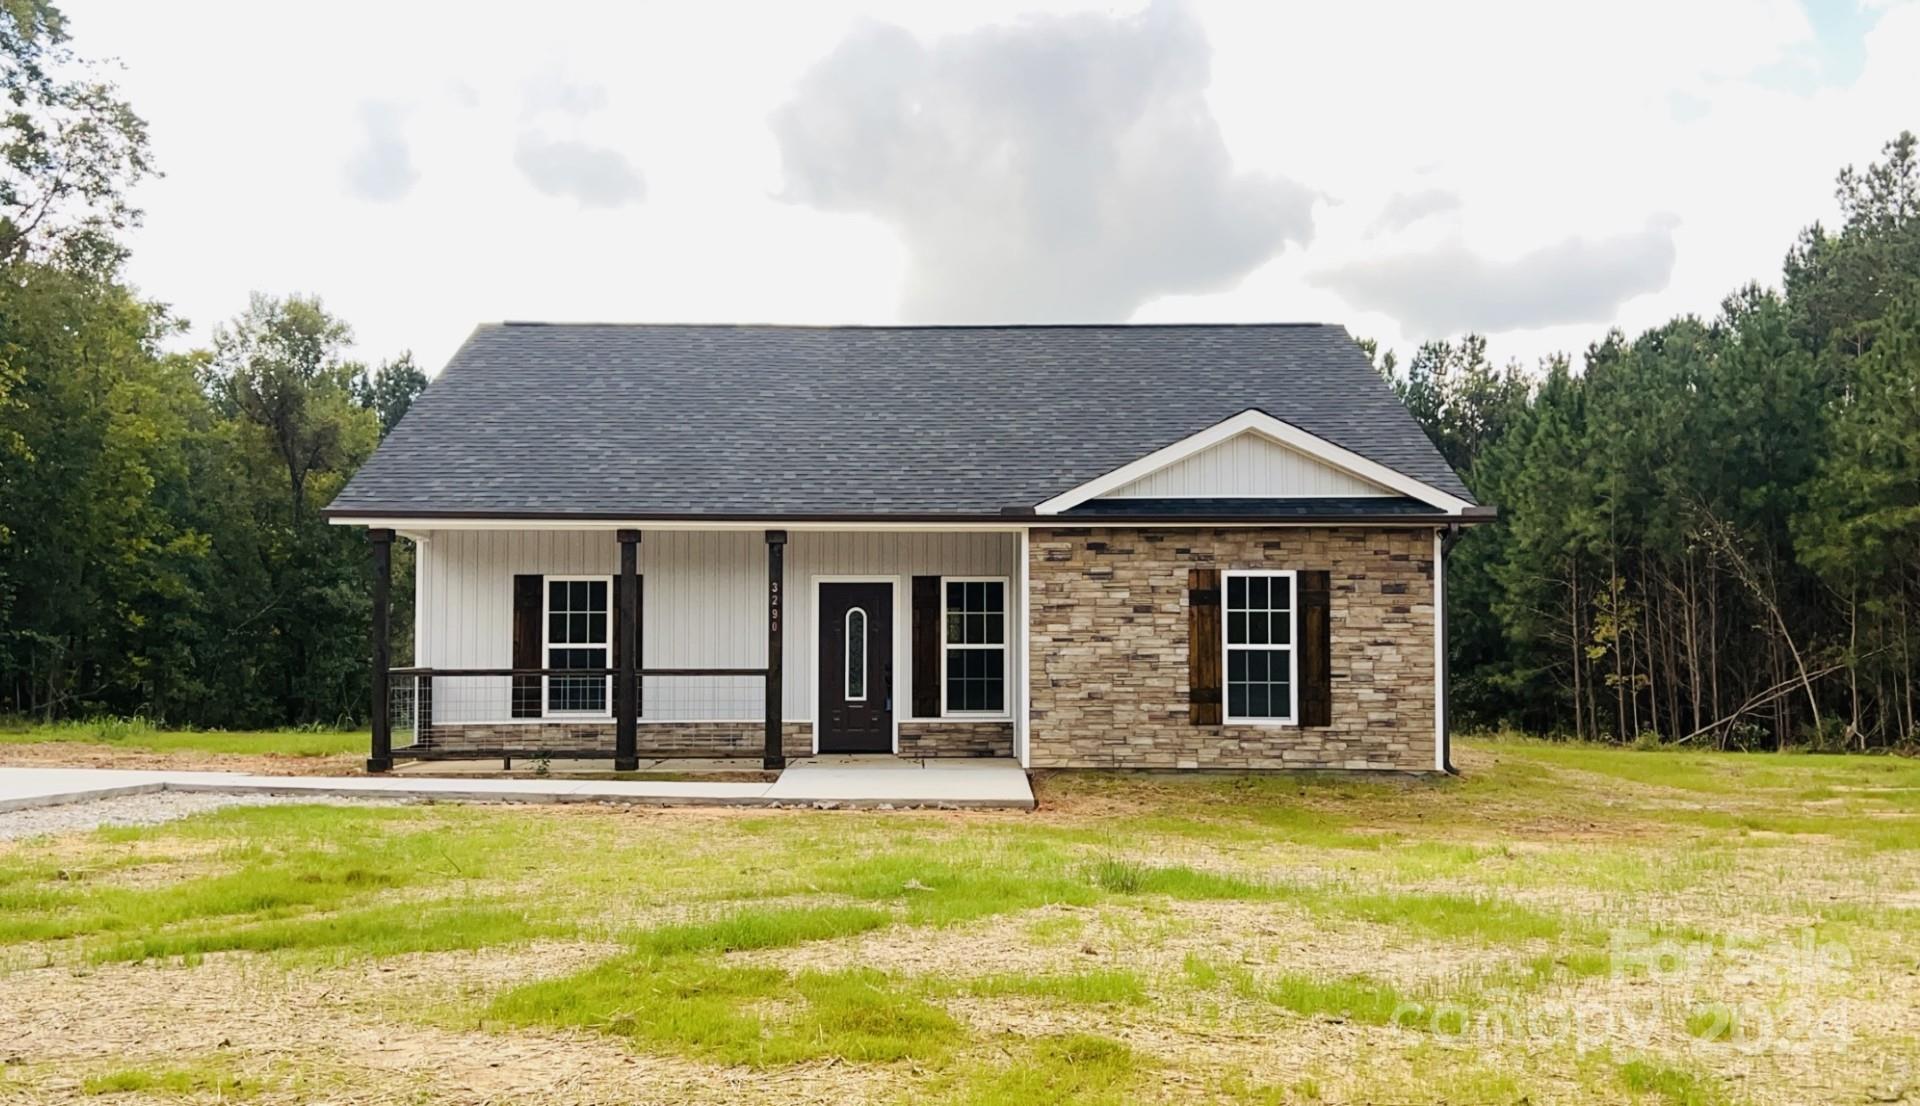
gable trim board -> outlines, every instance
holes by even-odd
[[[1255,434],[1357,480],[1422,502],[1448,514],[1459,515],[1475,505],[1465,500],[1371,460],[1256,409],[1249,409],[1036,505],[1035,510],[1039,515],[1055,515],[1095,498],[1124,496],[1123,489],[1242,435]]]

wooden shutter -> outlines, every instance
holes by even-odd
[[[1189,649],[1190,723],[1194,725],[1219,725],[1223,721],[1221,607],[1220,575],[1217,569],[1189,569],[1188,609],[1189,617]]]
[[[917,575],[912,578],[911,653],[911,713],[915,718],[936,718],[940,716],[941,693],[940,689],[942,636],[941,619],[940,576]]]
[[[545,668],[543,653],[544,576],[536,574],[516,574],[513,579],[512,640],[511,667],[518,669]],[[512,678],[511,716],[515,718],[541,717],[543,711],[543,683],[539,676],[516,676]]]
[[[1299,723],[1307,727],[1324,727],[1332,724],[1331,692],[1330,595],[1330,572],[1323,570],[1297,572],[1299,623],[1298,663],[1299,691]]]
[[[609,597],[609,631],[608,636],[610,647],[609,668],[618,669],[623,656],[622,637],[620,630],[620,617],[623,577],[617,570],[612,576]]]

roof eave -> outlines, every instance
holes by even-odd
[[[1004,528],[1166,525],[1254,526],[1263,525],[1366,525],[1395,526],[1472,525],[1494,521],[1499,514],[1494,507],[1475,506],[1458,513],[1352,512],[1250,514],[1238,513],[1141,515],[1096,513],[1047,515],[1019,512],[822,513],[629,513],[403,509],[327,508],[320,513],[332,524],[377,526],[390,522],[511,522],[592,525],[643,525],[647,523],[805,525],[837,524],[860,525],[990,525]]]

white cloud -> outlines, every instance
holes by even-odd
[[[1395,193],[1386,203],[1369,228],[1369,234],[1381,231],[1399,231],[1429,217],[1456,211],[1462,206],[1462,199],[1457,193],[1441,188],[1427,188],[1416,191]]]
[[[549,71],[527,82],[525,98],[529,113],[556,112],[567,116],[580,117],[590,115],[607,107],[610,101],[605,86],[597,83],[574,81],[563,72]]]
[[[1430,325],[1494,324],[1497,357],[1582,349],[1609,322],[1633,331],[1683,311],[1709,312],[1743,280],[1772,278],[1798,227],[1831,214],[1833,173],[1871,159],[1920,104],[1920,5],[1876,10],[1858,71],[1800,64],[1821,43],[1791,0],[1622,0],[1614,4],[1250,4],[1221,0],[1145,13],[1135,0],[1024,0],[584,5],[535,21],[502,0],[457,6],[337,0],[325,20],[295,20],[284,6],[237,0],[170,5],[64,0],[78,50],[123,61],[117,78],[150,125],[163,177],[142,185],[129,272],[144,293],[178,306],[201,341],[255,289],[316,291],[352,323],[368,358],[410,347],[436,367],[477,321],[512,317],[880,322],[939,314],[1336,321],[1405,349]],[[1427,312],[1381,294],[1385,271],[1452,250],[1481,290],[1476,303]],[[1606,273],[1547,267],[1558,297],[1529,305],[1510,273],[1520,259],[1578,242],[1592,251],[1615,239]],[[1315,274],[1368,271],[1370,294],[1315,282]],[[1459,205],[1410,218],[1412,198],[1444,193]],[[528,185],[525,151],[560,197],[548,202]],[[1764,80],[1782,68],[1823,74],[1825,85]],[[1665,246],[1645,222],[1652,211],[1678,215]],[[1456,296],[1456,273],[1428,269],[1437,298]],[[793,104],[813,107],[778,134],[769,118]],[[865,41],[876,16],[899,29],[893,43]],[[846,147],[852,133],[886,139],[875,151]],[[892,115],[907,89],[920,114]],[[855,97],[861,78],[886,96]]]
[[[1674,218],[1657,216],[1635,231],[1593,239],[1574,237],[1530,250],[1511,259],[1486,259],[1456,239],[1420,252],[1384,256],[1312,274],[1313,283],[1335,289],[1357,307],[1382,311],[1400,322],[1402,331],[1414,338],[1444,337],[1466,331],[1497,332],[1575,323],[1607,324],[1626,300],[1665,288],[1675,264]]]
[[[1121,320],[1154,294],[1224,288],[1284,246],[1310,239],[1312,193],[1282,176],[1237,172],[1204,103],[1209,49],[1204,31],[1184,6],[1158,4],[1137,16],[1119,19],[1098,15],[1034,18],[925,41],[898,27],[874,24],[855,31],[805,77],[772,122],[784,156],[787,198],[825,210],[871,213],[899,231],[911,256],[902,312],[924,320]]]
[[[363,131],[362,142],[351,154],[344,168],[345,181],[350,192],[362,198],[379,202],[393,202],[401,199],[413,188],[419,174],[412,161],[410,148],[401,127],[405,111],[392,103],[368,102],[361,105],[359,116]]]
[[[615,207],[641,200],[645,194],[643,180],[624,155],[617,151],[573,140],[549,138],[537,132],[527,132],[519,138],[514,150],[514,164],[536,189],[547,195],[572,198],[585,207]]]

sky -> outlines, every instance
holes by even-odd
[[[490,3],[62,0],[79,53],[115,61],[114,77],[148,124],[162,177],[139,185],[129,279],[192,323],[181,343],[203,343],[256,292],[316,294],[355,330],[357,355],[372,363],[408,350],[435,372],[477,323],[498,320],[845,323],[1332,321],[1405,354],[1421,341],[1481,331],[1500,361],[1579,352],[1613,325],[1633,333],[1681,313],[1708,314],[1747,280],[1772,283],[1799,228],[1834,216],[1833,178],[1920,118],[1920,0],[1725,0],[1495,3],[1049,2]]]

